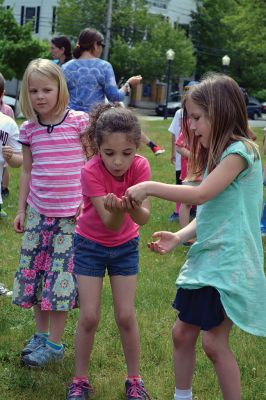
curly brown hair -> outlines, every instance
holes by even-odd
[[[140,146],[141,138],[141,128],[138,119],[133,112],[126,108],[122,107],[120,103],[114,102],[115,103],[100,104],[93,108],[90,114],[89,124],[82,138],[82,142],[85,154],[87,159],[98,153],[100,147],[103,142],[105,137],[114,133],[121,133],[126,135],[127,139],[135,144],[137,148]]]

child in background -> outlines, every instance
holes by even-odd
[[[182,184],[182,179],[180,178],[181,172],[181,157],[179,153],[177,152],[176,147],[176,141],[181,131],[182,117],[183,110],[179,108],[176,112],[170,126],[168,130],[171,134],[172,135],[171,146],[171,163],[175,165],[176,173],[176,184],[178,185]],[[171,222],[178,220],[179,216],[180,203],[176,203],[176,209],[171,215],[168,220]]]
[[[34,308],[36,331],[22,351],[22,363],[31,367],[45,366],[49,361],[61,361],[64,356],[64,348],[61,342],[67,317],[67,312],[77,306],[77,295],[76,280],[72,271],[73,263],[72,242],[75,225],[75,215],[82,199],[80,180],[81,167],[84,163],[84,155],[81,143],[81,137],[88,122],[88,114],[67,109],[68,101],[68,92],[65,80],[60,67],[49,60],[39,59],[33,61],[28,65],[23,78],[20,97],[21,110],[28,120],[22,124],[19,137],[23,147],[23,167],[21,176],[18,212],[14,222],[15,232],[24,233],[19,264],[14,282],[13,303],[23,308]],[[26,214],[27,209],[27,223],[24,231]]]
[[[0,110],[0,183],[2,183],[2,180],[4,165],[9,165],[16,168],[20,167],[22,163],[21,145],[18,142],[18,129],[17,125],[14,120],[10,117],[4,114]],[[2,194],[0,191],[0,217],[7,217],[6,212],[2,208],[3,201],[2,200]]]
[[[123,197],[127,188],[136,183],[150,180],[150,169],[148,161],[136,153],[141,141],[141,130],[136,116],[129,110],[122,107],[118,104],[106,104],[97,106],[90,115],[90,125],[87,131],[87,141],[89,145],[89,156],[92,146],[94,155],[82,169],[81,180],[83,196],[83,205],[82,212],[78,219],[75,238],[74,263],[74,272],[77,278],[80,301],[80,316],[76,336],[75,375],[68,391],[68,400],[79,400],[91,398],[93,391],[88,379],[87,372],[93,345],[94,337],[100,319],[100,302],[104,276],[107,269],[110,279],[113,296],[115,319],[119,329],[126,363],[128,376],[125,383],[127,400],[140,399],[144,400],[150,398],[144,388],[144,384],[139,372],[140,342],[138,324],[136,318],[134,306],[139,256],[138,252],[139,226],[145,224],[149,217],[149,204],[148,199],[138,206],[134,206]]]
[[[2,74],[0,72],[0,111],[4,114],[15,120],[15,118],[14,113],[12,109],[9,105],[5,104],[3,98],[5,94],[5,80]]]
[[[172,143],[171,161],[176,167],[176,184],[182,184],[181,171],[181,157],[176,147],[176,142],[181,132],[182,124],[183,109],[181,107],[175,114],[171,124],[168,130],[172,135]],[[175,221],[179,219],[179,215],[180,203],[176,203],[176,209],[169,218],[169,221]],[[183,87],[185,94],[190,88],[198,83],[198,81],[191,81]],[[193,208],[190,214],[195,214]]]
[[[0,72],[0,112],[10,117],[14,120],[15,120],[15,118],[14,113],[12,109],[9,105],[5,104],[3,99],[5,92],[5,80],[2,74]],[[2,198],[6,198],[9,194],[9,187],[8,189],[9,183],[9,172],[7,167],[8,167],[7,163],[5,163],[3,168],[2,179],[1,190]]]
[[[168,200],[198,204],[197,218],[184,228],[175,233],[163,231],[154,233],[153,237],[155,241],[149,244],[151,250],[160,254],[165,254],[173,250],[177,245],[196,236],[197,240],[189,250],[186,262],[182,268],[176,282],[177,290],[174,306],[179,312],[179,317],[173,328],[173,334],[175,377],[175,389],[174,400],[192,400],[192,380],[195,363],[195,350],[196,342],[201,330],[203,349],[212,362],[217,375],[223,399],[241,400],[240,372],[234,356],[230,349],[229,338],[233,323],[248,333],[266,337],[266,281],[263,262],[263,251],[260,230],[260,220],[262,200],[262,169],[258,147],[249,137],[247,114],[243,93],[235,81],[226,75],[213,74],[208,76],[186,94],[184,101],[184,127],[186,136],[190,130],[193,136],[191,148],[191,168],[194,173],[204,174],[202,183],[197,187],[169,185],[157,182],[143,182],[127,190],[126,197],[134,204],[140,204],[149,196],[154,196]]]
[[[189,146],[188,141],[183,132],[181,132],[176,142],[176,147],[177,151],[181,156],[181,173],[180,177],[182,180],[182,184],[185,185],[195,186],[200,184],[202,178],[198,176],[189,172],[189,160],[191,155]],[[190,212],[192,208],[192,204],[182,203],[181,202],[179,210],[179,220],[181,228],[183,228],[190,223]],[[191,244],[191,242],[187,242],[187,244]]]

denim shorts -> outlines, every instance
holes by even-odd
[[[106,269],[110,276],[120,275],[125,276],[135,275],[138,273],[139,257],[138,245],[139,239],[138,237],[134,238],[123,244],[113,247],[107,247],[86,238],[76,233],[74,237],[74,273],[77,275],[81,275],[97,277],[104,277]]]

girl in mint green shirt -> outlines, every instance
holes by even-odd
[[[260,230],[260,220],[262,205],[262,168],[257,145],[249,139],[246,105],[243,94],[236,82],[226,75],[213,74],[204,78],[200,84],[193,87],[185,96],[183,123],[186,135],[189,141],[188,130],[192,132],[190,172],[205,176],[202,183],[197,187],[172,185],[156,182],[144,182],[129,188],[126,194],[133,204],[139,205],[149,195],[176,202],[199,205],[196,218],[187,226],[175,233],[164,231],[153,233],[154,241],[148,245],[152,251],[162,254],[170,252],[178,245],[195,237],[196,240],[189,250],[187,258],[176,281],[177,293],[173,305],[179,312],[178,318],[173,328],[174,363],[175,369],[175,387],[174,400],[192,400],[192,379],[195,363],[195,347],[198,336],[203,331],[202,343],[204,351],[213,363],[224,400],[241,400],[240,374],[238,366],[229,345],[229,337],[233,323],[245,331],[255,335],[266,336],[266,280],[264,272],[263,251]]]

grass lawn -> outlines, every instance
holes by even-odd
[[[153,400],[173,400],[174,380],[172,362],[171,328],[177,315],[170,304],[175,296],[175,281],[178,271],[186,256],[187,248],[180,246],[172,253],[162,257],[148,251],[146,244],[150,239],[152,233],[157,230],[177,230],[178,226],[176,222],[168,222],[168,218],[174,209],[174,204],[153,198],[151,219],[147,225],[141,228],[140,265],[136,303],[137,314],[140,328],[142,349],[141,362],[141,373],[144,377],[146,386]],[[73,339],[78,315],[78,309],[70,313],[64,336],[66,347],[66,356],[63,364],[48,367],[41,370],[30,370],[20,365],[20,353],[25,341],[31,336],[34,330],[33,314],[31,310],[23,310],[11,304],[11,299],[0,295],[0,399],[25,400],[64,400],[66,395],[66,387],[73,373],[74,357]],[[124,382],[126,370],[118,332],[113,317],[111,293],[108,278],[105,278],[103,291],[101,320],[96,336],[89,373],[91,382],[96,391],[95,400],[117,400],[124,399]],[[265,340],[245,333],[234,326],[231,337],[231,344],[241,370],[243,393],[242,400],[266,400],[266,373]],[[8,214],[8,218],[0,220],[0,252],[1,258],[0,281],[11,287],[18,260],[21,241],[21,235],[13,233],[12,224],[17,208],[19,170],[11,170],[11,195],[5,200],[4,209]],[[170,163],[170,153],[171,136],[167,131],[170,120],[143,122],[144,131],[167,151],[156,158],[148,148],[142,148],[140,152],[150,160],[153,180],[175,183],[175,169]],[[197,361],[193,384],[193,399],[204,400],[220,400],[221,396],[213,369],[200,347],[199,340],[197,352]],[[259,127],[256,131],[261,150],[263,131]]]

